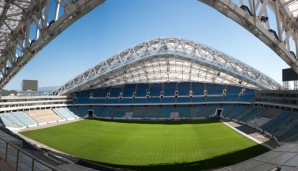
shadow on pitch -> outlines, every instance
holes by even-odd
[[[270,150],[261,145],[257,145],[255,146],[238,151],[233,152],[214,157],[214,158],[204,160],[195,162],[183,163],[175,163],[155,165],[139,166],[114,165],[109,164],[105,163],[100,163],[97,167],[97,163],[91,161],[81,160],[77,163],[88,167],[93,166],[91,167],[95,169],[108,170],[118,170],[115,168],[119,168],[119,170],[127,170],[150,171],[182,171],[206,170],[211,169],[218,168],[235,164],[241,162],[269,151]],[[220,141],[219,143],[219,149],[220,147]]]
[[[149,124],[159,124],[174,125],[191,124],[206,124],[219,123],[220,121],[216,119],[200,119],[196,120],[188,119],[190,120],[185,119],[181,120],[181,119],[170,120],[172,119],[163,120],[151,119],[137,120],[133,120],[115,119],[105,119],[91,118],[87,118],[90,120],[96,120],[108,122],[128,123],[132,123]]]

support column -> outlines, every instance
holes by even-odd
[[[284,81],[283,84],[283,89],[285,90],[289,90],[290,88],[289,82],[288,81]]]
[[[298,80],[295,80],[294,83],[294,90],[298,90]]]

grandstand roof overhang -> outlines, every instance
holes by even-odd
[[[191,81],[238,85],[258,89],[274,90],[281,89],[281,85],[264,74],[238,60],[205,45],[188,40],[176,38],[160,38],[141,43],[133,47],[123,51],[118,54],[113,56],[80,74],[73,79],[69,81],[53,93],[56,95],[62,95],[85,89],[95,88],[118,85],[130,83],[158,82],[181,81]]]

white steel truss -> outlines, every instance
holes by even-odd
[[[214,8],[224,15],[230,18],[246,29],[253,34],[262,41],[284,60],[297,74],[298,72],[298,64],[296,55],[298,51],[298,22],[297,18],[298,10],[298,0],[198,0]]]
[[[30,59],[53,39],[79,18],[103,2],[105,0],[0,0],[0,91],[7,83],[24,65],[30,61]]]
[[[118,54],[113,56],[91,68],[69,81],[53,93],[56,95],[66,94],[80,90],[101,87],[118,85],[128,83],[133,83],[179,81],[194,81],[238,85],[245,87],[249,87],[257,89],[268,89],[273,90],[282,89],[281,85],[262,73],[251,67],[219,51],[202,44],[196,43],[192,41],[176,38],[160,38],[141,43]]]
[[[37,53],[53,39],[79,18],[103,2],[105,0],[0,0],[0,89],[2,89],[19,70],[31,60],[33,56]],[[198,0],[209,5],[225,15],[229,17],[248,30],[276,52],[286,63],[298,73],[298,65],[296,57],[298,50],[298,24],[297,20],[298,8],[298,4],[297,0]],[[275,15],[270,19],[268,14],[270,11]]]

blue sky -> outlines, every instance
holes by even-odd
[[[73,24],[36,55],[7,85],[4,89],[21,89],[21,83],[23,79],[35,79],[39,81],[39,87],[52,86],[59,86],[91,67],[119,52],[144,41],[160,37],[178,37],[196,41],[208,45],[242,61],[255,68],[281,83],[281,70],[289,67],[274,52],[246,30],[231,20],[210,7],[196,0],[128,0],[124,1],[116,0],[108,0]]]

